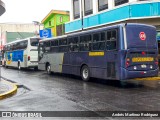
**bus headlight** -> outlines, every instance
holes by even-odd
[[[153,69],[153,67],[154,66],[150,65],[150,69]]]

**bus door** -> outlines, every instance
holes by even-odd
[[[39,42],[38,51],[38,62],[39,60],[38,65],[38,69],[42,70],[46,70],[46,64],[45,66],[47,59],[46,55],[45,51],[46,53],[46,48],[44,42]]]
[[[28,60],[29,58],[32,63],[34,63],[32,62],[38,63],[38,43],[40,39],[41,38],[31,38],[30,41],[30,45],[31,47],[29,52],[30,52],[28,56]]]
[[[119,59],[118,54],[118,45],[117,40],[118,42],[117,38],[118,40],[118,33],[117,29],[114,29],[107,31],[106,36],[107,34],[106,41],[106,53],[105,57],[106,55],[107,65],[107,78],[114,79],[116,79],[116,77],[118,73],[117,74],[118,64],[118,60],[119,62],[118,57]]]

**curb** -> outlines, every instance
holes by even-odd
[[[13,83],[9,82],[5,80],[1,80],[7,84],[8,84],[13,87],[12,88],[12,89],[2,94],[0,94],[0,100],[4,99],[8,97],[10,97],[16,93],[17,91],[17,85]]]
[[[146,80],[148,81],[151,80],[149,81],[154,80],[160,80],[160,77],[148,77],[144,78],[136,78],[133,80]]]

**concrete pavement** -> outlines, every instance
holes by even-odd
[[[3,79],[1,79],[0,82],[0,100],[11,96],[15,94],[17,91],[17,85],[14,83],[7,81]],[[133,80],[150,80],[148,81],[153,80],[160,80],[160,77],[150,77],[146,78],[136,78]]]

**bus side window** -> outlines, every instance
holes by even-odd
[[[99,51],[104,50],[105,46],[105,32],[101,32],[103,33],[97,33],[93,34],[93,41],[92,45],[93,49],[92,47],[93,51],[97,51],[98,50]]]
[[[17,42],[16,46],[16,50],[22,49],[21,48],[20,42]]]
[[[79,49],[81,51],[87,51],[91,50],[91,37],[92,39],[91,35],[82,35],[84,36],[80,36],[80,40]]]
[[[55,53],[59,51],[58,42],[58,40],[52,40],[51,43],[51,52],[54,52]]]
[[[28,45],[28,40],[27,40],[23,42],[23,49],[26,49]]]
[[[50,41],[46,41],[45,43],[44,41],[44,51],[45,53],[50,52]]]
[[[78,40],[79,42],[78,37],[72,37],[74,38],[69,38],[68,40],[69,46],[69,50],[74,52],[78,52],[79,49]]]
[[[68,49],[67,38],[62,38],[64,39],[60,39],[59,42],[59,52],[68,52]]]
[[[116,50],[117,48],[117,31],[115,30],[109,30],[111,31],[107,31],[107,37],[106,46],[106,50]]]

